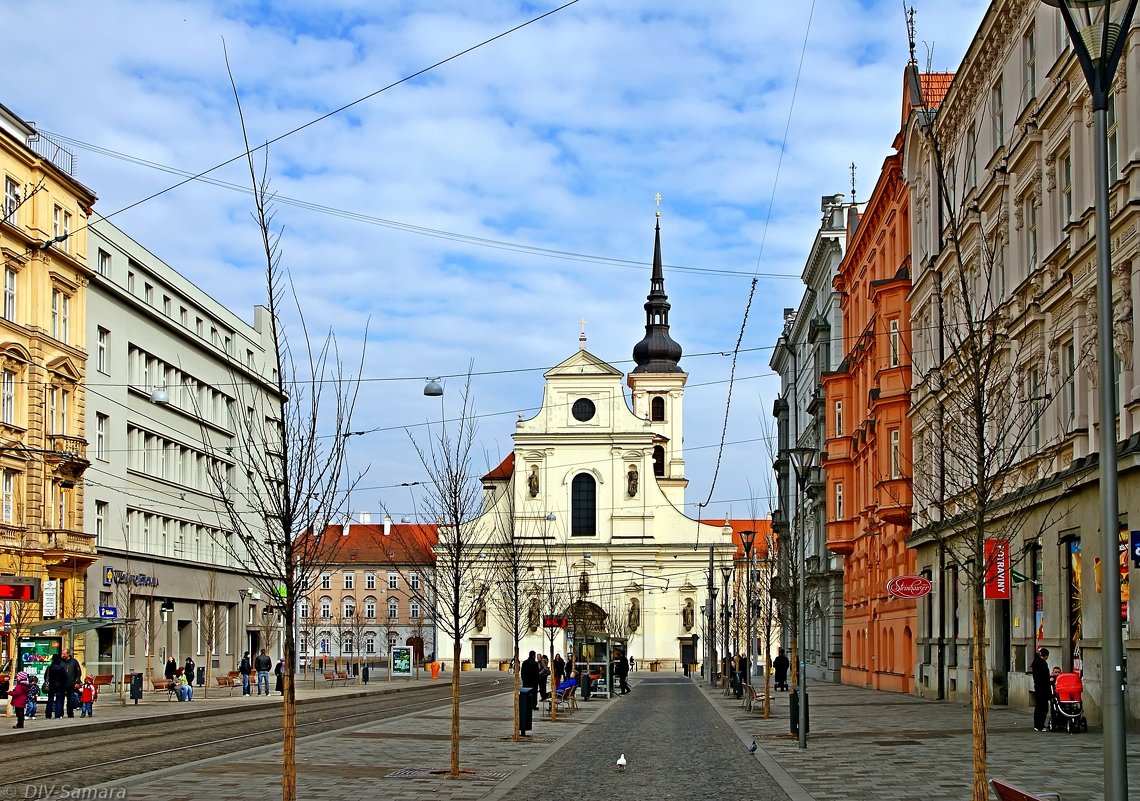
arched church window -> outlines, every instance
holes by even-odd
[[[596,483],[594,477],[586,473],[581,473],[573,478],[571,497],[572,505],[571,536],[592,536],[596,534]]]
[[[665,399],[660,396],[652,397],[651,404],[651,420],[655,422],[665,421]]]
[[[653,448],[654,475],[658,477],[664,477],[665,473],[665,454],[663,446],[658,445]]]

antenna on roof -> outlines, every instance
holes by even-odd
[[[916,64],[915,17],[915,10],[912,5],[908,8],[904,0],[903,8],[907,26],[909,53],[909,64]]]
[[[855,162],[852,162],[850,166],[851,180],[851,194],[852,204],[856,204],[856,174],[857,168]]]

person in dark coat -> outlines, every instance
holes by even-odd
[[[284,696],[285,663],[283,658],[280,658],[274,670],[275,676],[275,691]]]
[[[239,672],[242,682],[242,696],[251,696],[251,681],[252,665],[249,652],[245,651],[239,665]]]
[[[552,663],[553,679],[553,683],[555,687],[563,682],[564,677],[569,675],[566,671],[566,664],[560,654],[557,653]]]
[[[628,667],[628,663],[623,655],[619,654],[615,660],[614,665],[614,674],[617,679],[620,690],[619,695],[624,695],[630,693],[630,688],[627,683]]]
[[[174,656],[169,657],[165,666],[165,671],[164,676],[169,681],[175,678],[178,666]]]
[[[66,674],[62,666],[60,654],[52,654],[50,662],[44,674],[44,682],[47,695],[45,718],[63,718],[64,693],[66,685]]]
[[[1040,648],[1031,663],[1031,671],[1033,683],[1034,705],[1034,731],[1046,731],[1046,726],[1051,688],[1051,677],[1047,659],[1050,652],[1045,648]]]
[[[187,656],[184,665],[184,672],[187,682],[192,685],[194,684],[196,675],[196,664],[191,656]]]
[[[532,690],[533,709],[538,709],[538,700],[539,666],[535,656],[535,651],[529,651],[527,659],[523,661],[520,670],[520,679],[522,686]]]
[[[68,718],[74,717],[74,710],[79,704],[79,686],[83,676],[82,666],[71,654],[70,649],[63,649],[61,656],[61,665],[65,672],[65,685],[67,713]]]
[[[774,675],[774,690],[786,690],[788,683],[788,673],[790,661],[786,655],[783,648],[780,648],[777,656],[773,661]]]

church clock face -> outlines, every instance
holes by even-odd
[[[596,410],[595,404],[590,400],[586,398],[580,398],[573,403],[571,411],[574,418],[582,423],[590,420],[594,417]]]

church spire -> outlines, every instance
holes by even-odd
[[[633,348],[633,357],[637,364],[632,373],[678,373],[683,372],[679,366],[682,350],[681,346],[670,337],[668,319],[670,307],[664,288],[664,284],[660,237],[660,210],[656,214],[655,240],[650,289],[644,308],[646,312],[645,337]],[[657,195],[658,204],[661,198]]]

